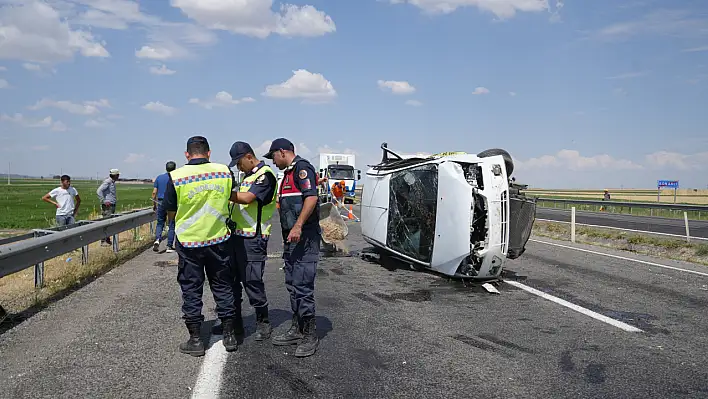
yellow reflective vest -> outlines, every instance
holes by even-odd
[[[177,195],[178,206],[175,218],[175,232],[180,244],[187,248],[204,247],[220,243],[229,239],[230,235],[226,222],[229,213],[228,208],[232,187],[232,175],[230,170],[226,165],[215,163],[205,163],[184,166],[175,170],[170,173]]]
[[[255,237],[257,233],[258,221],[258,214],[259,202],[256,200],[249,204],[237,204],[236,212],[231,216],[237,227],[234,234],[246,237]],[[271,233],[271,225],[270,220],[275,212],[277,201],[277,188],[273,192],[273,197],[270,203],[261,207],[261,235],[267,238]],[[261,179],[265,179],[268,172],[277,180],[277,177],[271,168],[267,165],[263,165],[252,174],[245,177],[239,187],[239,192],[247,192],[253,184]]]

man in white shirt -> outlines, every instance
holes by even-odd
[[[63,175],[61,178],[61,186],[54,189],[45,195],[42,199],[46,202],[53,204],[56,208],[56,221],[58,226],[65,226],[75,223],[75,218],[78,213],[79,207],[81,200],[77,191],[74,187],[71,186],[71,181],[69,175]]]

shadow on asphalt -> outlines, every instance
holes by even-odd
[[[286,331],[290,326],[293,313],[282,309],[269,309],[269,317],[273,330],[272,337]],[[217,319],[203,321],[200,335],[203,342],[207,344],[205,348],[211,348],[212,328],[221,322]],[[330,319],[324,316],[316,316],[316,320],[317,336],[321,339],[325,338],[329,332],[333,331],[333,325]],[[256,326],[255,313],[254,312],[243,318],[245,334],[244,340],[248,338],[256,332]],[[281,325],[285,328],[279,329]],[[187,333],[185,328],[185,335]]]

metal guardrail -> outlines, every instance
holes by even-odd
[[[34,266],[35,270],[35,287],[40,288],[44,285],[44,262],[55,257],[65,254],[80,248],[82,249],[82,264],[88,264],[88,256],[89,244],[107,237],[113,237],[112,242],[114,252],[119,252],[118,234],[133,229],[135,239],[138,234],[138,227],[150,222],[151,235],[154,230],[154,222],[157,214],[151,209],[141,210],[117,214],[96,221],[80,221],[73,225],[59,227],[51,229],[35,229],[32,233],[0,240],[0,278]]]
[[[643,202],[638,202],[616,201],[611,200],[607,201],[597,200],[567,199],[548,198],[540,197],[535,197],[537,200],[542,202],[566,205],[587,205],[602,206],[606,207],[611,206],[618,207],[635,208],[652,209],[671,210],[689,212],[687,211],[700,212],[708,212],[708,205],[680,204],[675,204]]]

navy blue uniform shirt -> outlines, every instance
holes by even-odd
[[[277,187],[277,179],[272,173],[265,173],[253,182],[248,191],[256,196],[256,199],[264,206],[270,204],[273,199],[274,193]],[[265,166],[265,162],[261,161],[254,170],[250,171],[246,176],[251,176],[259,169]],[[234,191],[238,191],[238,187],[234,187]]]
[[[313,165],[299,156],[296,156],[293,162],[296,162],[293,178],[296,186],[303,194],[303,202],[305,198],[313,196],[318,197],[318,194],[316,182],[317,175]],[[305,222],[303,226],[303,231],[308,230],[315,230],[319,229],[319,203],[318,203],[309,218]]]
[[[163,204],[167,212],[176,212],[178,207],[178,200],[176,192],[173,181],[170,174],[170,176],[165,193]],[[186,163],[189,165],[197,165],[211,162],[205,158],[195,158]],[[232,171],[231,173],[232,183],[232,187],[236,185],[235,181],[235,177]]]

